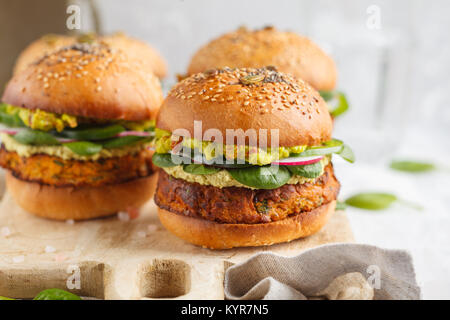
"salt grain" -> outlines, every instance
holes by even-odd
[[[11,230],[7,227],[2,227],[1,230],[1,235],[6,238],[10,236],[11,234]]]
[[[142,231],[138,231],[140,232],[137,232],[137,236],[140,238],[145,238],[147,236],[146,232]]]
[[[68,257],[63,254],[59,254],[55,256],[54,260],[57,262],[61,262],[67,259],[67,258]]]
[[[24,262],[25,258],[25,256],[24,255],[20,255],[20,256],[13,257],[12,259],[13,263],[19,263]]]
[[[70,225],[74,225],[75,221],[72,219],[68,219],[70,220],[66,220],[66,224]]]
[[[130,217],[128,213],[123,211],[119,211],[117,215],[119,220],[122,221],[126,222],[130,220]]]
[[[157,226],[154,224],[149,224],[147,227],[147,231],[150,233],[152,233],[156,231],[157,231]]]
[[[48,253],[52,253],[56,251],[57,250],[53,247],[48,245],[46,246],[45,247],[45,252]]]

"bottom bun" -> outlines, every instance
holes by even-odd
[[[97,187],[83,187],[79,188],[69,187],[56,187],[40,184],[36,182],[28,182],[16,178],[9,172],[6,173],[6,183],[7,189],[18,205],[28,212],[41,217],[58,220],[81,220],[102,217],[114,214],[120,211],[126,210],[131,207],[139,207],[152,197],[155,190],[157,179],[157,173],[145,178],[140,178],[118,184],[114,184]]]
[[[319,231],[328,221],[335,209],[336,201],[332,201],[309,212],[294,215],[278,221],[268,223],[252,224],[223,224],[201,219],[178,214],[159,208],[158,212],[161,223],[172,233],[181,238],[196,245],[212,249],[227,249],[235,247],[244,247],[268,245],[279,243],[286,242],[311,235]]]

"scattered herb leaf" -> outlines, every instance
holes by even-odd
[[[397,196],[387,193],[360,193],[356,194],[345,200],[345,204],[362,209],[373,210],[382,210],[388,208],[391,204],[397,200]]]
[[[426,172],[431,171],[436,169],[435,165],[431,163],[422,162],[405,160],[403,161],[399,161],[395,160],[391,162],[390,167],[392,169],[405,172],[416,173]]]

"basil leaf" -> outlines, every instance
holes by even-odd
[[[354,163],[355,159],[355,158],[354,154],[352,150],[348,145],[344,144],[342,147],[341,151],[337,152],[336,154],[337,154],[343,158],[345,160],[351,163]]]
[[[0,300],[15,300],[15,299],[2,296],[0,296]]]
[[[320,161],[313,164],[305,165],[292,166],[290,165],[285,167],[293,174],[307,178],[316,178],[320,176],[321,175],[323,166],[321,162]]]
[[[70,129],[66,129],[59,133],[61,135],[68,138],[79,140],[102,140],[114,137],[119,133],[125,131],[125,128],[120,125],[116,124],[102,127],[94,127],[83,129],[84,128]]]
[[[260,189],[274,189],[280,187],[286,183],[290,179],[291,175],[290,171],[283,166],[253,166],[248,168],[232,169],[227,170],[233,178],[244,185],[255,188]]]
[[[84,156],[88,156],[93,155],[99,153],[102,149],[102,145],[86,141],[76,141],[78,142],[74,142],[64,143],[64,146],[67,147],[73,152],[79,155]]]
[[[47,289],[42,291],[35,296],[33,300],[82,300],[80,297],[72,293],[59,289]]]
[[[325,142],[320,146],[313,146],[309,147],[304,151],[301,153],[297,155],[303,157],[310,156],[315,156],[331,154],[340,152],[342,149],[343,143],[341,140],[333,139],[332,140]]]
[[[40,131],[28,129],[25,129],[15,134],[13,137],[15,140],[23,144],[30,145],[59,145],[60,143],[55,137],[48,133]]]
[[[395,161],[395,160],[391,162],[390,167],[391,168],[395,170],[414,173],[426,172],[431,171],[436,169],[435,165],[431,163],[422,162],[410,161]]]
[[[345,202],[347,205],[363,209],[372,210],[380,210],[388,208],[391,204],[397,200],[397,198],[395,195],[387,193],[359,193],[345,200]]]
[[[328,108],[331,115],[335,118],[344,113],[349,109],[349,105],[345,95],[344,93],[337,91],[321,91],[320,94],[322,97],[327,103]]]
[[[146,137],[136,136],[122,136],[124,137],[119,137],[107,140],[102,142],[103,147],[109,149],[113,148],[117,148],[136,143],[137,142],[146,139]]]
[[[221,169],[209,166],[207,166],[200,164],[188,164],[183,166],[183,170],[188,173],[193,174],[203,175],[212,174],[217,172],[221,170]]]

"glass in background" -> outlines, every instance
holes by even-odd
[[[391,2],[377,1],[377,6],[371,1],[305,1],[305,8],[309,11],[308,34],[322,46],[331,53],[337,63],[338,73],[338,89],[346,93],[351,109],[344,115],[335,121],[335,136],[343,139],[352,146],[359,161],[382,163],[391,158],[401,143],[406,127],[407,113],[411,111],[408,99],[410,59],[409,8],[405,1]],[[389,13],[396,12],[395,24],[390,23]]]

